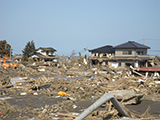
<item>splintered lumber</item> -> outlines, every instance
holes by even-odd
[[[29,78],[27,77],[22,77],[19,79],[26,80]]]
[[[9,84],[7,85],[3,85],[2,88],[9,88],[13,86],[13,84]]]
[[[70,82],[66,82],[68,81],[62,83],[66,84],[70,84]]]
[[[28,81],[28,83],[36,81],[33,79],[32,80],[20,81],[16,82],[16,84],[19,83],[27,83]]]
[[[116,90],[123,85],[125,84],[123,83],[122,83],[115,88],[112,90],[115,91]]]
[[[108,111],[111,111],[112,103],[110,100]]]
[[[77,116],[67,114],[63,113],[57,112],[57,115],[68,116],[69,117],[76,118]]]

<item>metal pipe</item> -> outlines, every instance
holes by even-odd
[[[82,112],[79,116],[74,119],[77,120],[82,120],[83,119],[96,109],[104,103],[109,100],[111,100],[111,101],[115,107],[122,116],[127,116],[127,114],[124,109],[123,109],[119,103],[115,97],[114,99],[114,96],[108,93],[105,93],[103,96],[94,103],[88,108],[83,111],[85,112]]]

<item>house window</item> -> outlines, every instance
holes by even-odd
[[[140,55],[140,51],[137,51],[137,55]]]
[[[106,56],[106,53],[103,53],[103,56]]]
[[[123,55],[132,55],[132,51],[123,51]]]
[[[144,55],[147,55],[147,53],[148,52],[144,51]]]
[[[118,62],[118,66],[121,66],[121,62]]]
[[[144,55],[147,54],[142,51],[137,51],[137,55]]]

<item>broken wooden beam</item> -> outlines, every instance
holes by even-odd
[[[57,112],[57,115],[68,116],[69,117],[76,118],[77,116],[67,114],[63,113]]]

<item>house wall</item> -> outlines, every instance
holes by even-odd
[[[126,68],[128,65],[128,68],[131,64],[132,66],[132,67],[136,68],[143,67],[149,67],[148,61],[143,61],[133,60],[135,61],[131,60],[117,60],[115,61],[108,61],[108,65],[112,67],[113,67],[113,64],[118,63],[118,67],[121,68]]]
[[[99,57],[103,57],[103,53],[101,53],[100,52]]]
[[[136,53],[134,49],[116,49],[115,52],[115,56],[122,56],[131,57],[136,55]],[[131,54],[129,55],[130,54],[126,55],[128,54],[123,54],[123,51],[127,51],[125,52],[130,51],[131,51]]]
[[[44,49],[40,49],[36,52],[39,53],[43,54],[41,55],[46,55],[46,51],[42,50]]]
[[[140,56],[147,55],[147,49],[116,49],[115,52],[115,56],[119,57],[123,56],[127,57],[131,57]],[[127,55],[128,50],[129,51],[131,51],[131,54],[128,53]],[[125,53],[127,54],[124,54]]]
[[[47,52],[42,49],[40,49],[36,52],[38,53],[42,53],[41,54],[46,56],[47,54]],[[48,51],[48,55],[55,55],[55,52],[51,51]]]
[[[50,52],[49,50],[48,55],[55,55],[55,52],[51,51]]]
[[[104,57],[113,57],[115,55],[112,53],[92,53],[92,55],[90,56],[95,57],[101,57],[99,58]],[[104,56],[104,54],[105,54],[105,55]]]
[[[123,68],[127,67],[128,65],[128,68],[131,64],[134,68],[135,67],[137,66],[137,61],[123,61],[119,60],[118,63],[118,67]],[[138,65],[139,65],[139,64],[138,63]]]
[[[125,61],[119,60],[118,63],[118,67],[120,68],[124,68],[128,66],[128,68],[131,64],[132,66],[132,67],[136,68],[141,67],[148,67],[148,61],[144,61],[142,62],[141,60],[141,62],[137,60],[138,61],[134,61],[128,60],[130,61]]]
[[[147,55],[147,49],[136,49],[135,51],[137,56],[140,55],[140,56],[143,55]]]
[[[42,49],[40,49],[36,52],[39,53],[43,52],[42,51]]]
[[[94,57],[95,55],[95,53],[92,53],[91,57]]]

